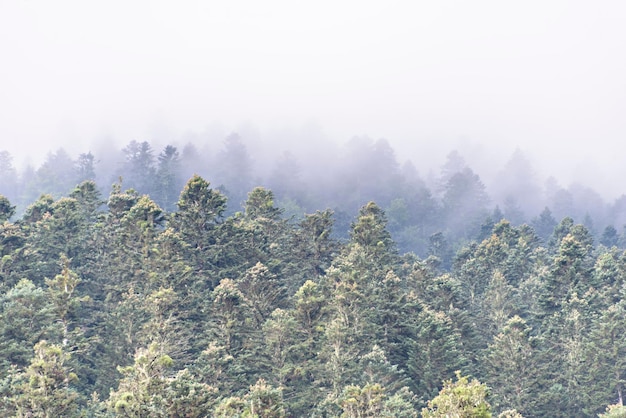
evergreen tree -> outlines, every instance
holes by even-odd
[[[122,165],[122,176],[128,188],[132,188],[143,194],[152,194],[155,190],[155,183],[154,181],[156,172],[153,151],[151,145],[146,141],[140,142],[133,140],[123,149],[124,161]]]
[[[215,409],[213,416],[219,418],[254,417],[263,418],[283,418],[288,416],[282,398],[282,391],[271,386],[264,379],[259,379],[242,398],[236,397],[229,397],[222,400]]]
[[[587,341],[584,355],[589,366],[586,373],[582,376],[586,380],[582,382],[590,395],[588,413],[593,414],[599,412],[599,406],[617,399],[618,405],[623,405],[626,386],[626,343],[623,337],[626,332],[626,309],[625,302],[621,300],[604,310],[591,327],[591,332]]]
[[[543,242],[547,243],[557,225],[557,221],[553,217],[552,213],[548,207],[545,207],[539,216],[531,221],[531,224],[535,230],[538,236],[541,238]]]
[[[601,237],[599,242],[603,245],[610,248],[619,244],[619,236],[617,230],[612,225],[608,225],[604,230]]]
[[[106,402],[109,411],[116,416],[137,418],[182,416],[189,417],[199,417],[208,416],[213,405],[213,394],[214,390],[210,387],[196,382],[192,375],[184,370],[176,374],[169,372],[173,366],[173,360],[154,342],[146,349],[141,349],[137,351],[133,365],[118,368],[122,376],[117,390],[111,392],[109,398]],[[196,392],[191,396],[190,390]]]
[[[460,336],[449,316],[442,312],[436,312],[424,307],[419,316],[412,318],[417,329],[413,344],[409,348],[409,358],[407,366],[408,375],[413,381],[412,385],[416,394],[424,400],[435,395],[442,380],[452,376],[455,370],[465,366],[466,360],[461,349]]]
[[[1,195],[0,196],[0,222],[4,222],[9,220],[15,213],[15,206],[12,206],[10,202],[5,196]]]
[[[422,416],[425,418],[447,417],[472,418],[488,418],[492,417],[490,405],[487,400],[488,392],[486,385],[482,384],[476,380],[470,381],[468,377],[462,376],[460,372],[456,373],[457,380],[454,383],[451,379],[444,381],[444,385],[438,395],[428,402],[428,407],[422,410]]]
[[[53,342],[60,343],[62,338],[62,328],[58,322],[55,313],[55,306],[49,298],[45,290],[37,287],[30,280],[23,279],[4,294],[0,295],[0,373],[6,372],[11,364],[20,367],[26,367],[31,356],[32,347],[41,340],[47,340]]]
[[[158,157],[156,172],[156,180],[157,186],[155,189],[155,200],[166,210],[171,211],[175,209],[178,193],[183,184],[181,180],[181,170],[178,150],[173,145],[167,145]]]
[[[19,418],[36,417],[44,418],[59,417],[77,417],[82,416],[78,408],[78,393],[70,387],[77,377],[65,364],[69,358],[68,354],[63,351],[61,347],[42,340],[34,346],[34,356],[25,372],[19,374],[14,385],[15,392],[11,400],[15,407],[14,416]]]
[[[170,225],[174,232],[178,233],[184,242],[188,253],[183,255],[193,269],[196,280],[193,286],[196,293],[202,295],[211,290],[219,281],[217,277],[211,277],[217,274],[217,268],[227,268],[232,262],[229,258],[228,247],[225,252],[223,248],[229,246],[229,242],[224,242],[226,225],[221,225],[226,207],[226,198],[221,193],[210,188],[210,183],[195,174],[187,183],[180,195],[178,203],[178,211],[173,214],[170,220]]]
[[[343,411],[341,418],[390,417],[418,417],[417,412],[406,398],[402,399],[399,395],[395,399],[390,399],[386,392],[385,388],[378,384],[369,383],[362,387],[355,385],[349,385],[345,387],[341,396],[338,401]]]
[[[325,210],[310,214],[305,215],[304,219],[300,222],[299,227],[295,232],[293,239],[293,245],[296,252],[295,256],[301,261],[297,266],[298,270],[289,271],[289,275],[293,277],[299,274],[305,280],[324,274],[330,265],[333,257],[338,250],[338,242],[332,238],[332,231],[334,223],[332,210]],[[296,283],[299,287],[305,282],[301,279],[302,283]]]
[[[495,410],[500,410],[511,407],[529,416],[536,416],[537,402],[540,395],[538,391],[538,380],[542,371],[538,362],[538,355],[536,346],[537,340],[530,335],[531,330],[524,320],[518,316],[514,316],[506,324],[486,350],[482,366],[484,371],[486,382],[492,390]]]
[[[358,245],[380,270],[386,273],[385,269],[392,268],[393,264],[397,261],[397,253],[395,245],[387,228],[387,220],[384,211],[377,205],[373,202],[370,202],[360,209],[357,219],[351,226],[350,238],[352,244]]]
[[[86,153],[81,153],[75,163],[76,175],[76,183],[80,183],[86,181],[93,181],[96,179],[95,166],[96,161],[94,155],[90,152]]]
[[[281,307],[286,307],[285,301],[287,297],[284,286],[277,279],[263,264],[258,263],[247,271],[238,281],[238,287],[250,304],[253,310],[256,321],[258,327],[260,327],[275,309]]]

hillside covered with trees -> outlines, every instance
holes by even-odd
[[[215,186],[199,174],[183,178],[194,167],[169,146],[154,161],[149,143],[130,143],[120,178],[105,194],[95,180],[94,157],[89,153],[64,164],[45,164],[29,175],[2,176],[5,196],[0,201],[0,415],[24,417],[242,417],[444,417],[567,417],[624,416],[623,400],[626,375],[626,257],[617,228],[607,226],[600,235],[591,228],[590,214],[582,224],[567,215],[557,222],[548,207],[525,224],[520,211],[489,209],[490,198],[477,175],[455,153],[450,156],[434,193],[411,171],[374,169],[375,160],[359,159],[375,173],[366,178],[349,170],[318,198],[336,209],[311,209],[323,188],[306,188],[287,156],[275,171],[276,192],[255,182],[237,162],[236,139],[227,140],[223,167],[239,167],[228,181],[226,172]],[[50,189],[27,205],[21,199],[45,187]],[[362,197],[373,198],[349,218],[350,209]],[[606,205],[602,223],[620,217]],[[60,150],[47,159],[70,158]],[[11,168],[9,156],[4,152],[5,170]],[[67,168],[67,178],[60,178],[60,167]],[[24,207],[17,210],[11,195]],[[371,155],[386,156],[379,148]]]

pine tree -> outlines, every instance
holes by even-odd
[[[9,200],[9,199],[2,195],[0,195],[0,222],[4,222],[9,220],[15,213],[15,206],[12,206]]]
[[[170,356],[164,352],[156,342],[146,348],[137,350],[133,366],[117,367],[122,376],[117,390],[111,392],[109,398],[106,402],[109,411],[120,417],[146,418],[159,417],[183,416],[196,417],[207,416],[212,406],[213,389],[206,385],[200,384],[187,372],[183,371],[177,374],[172,373],[173,362]],[[189,390],[198,390],[197,395],[189,399]],[[182,400],[186,398],[190,401],[187,405]]]
[[[30,280],[23,279],[6,293],[0,296],[0,374],[8,369],[11,364],[21,367],[27,367],[32,348],[38,341],[46,339],[52,343],[61,343],[63,330],[58,322],[55,307],[44,289],[38,288]]]
[[[78,409],[78,393],[70,387],[77,377],[66,365],[69,355],[63,351],[60,347],[43,340],[34,345],[34,355],[28,368],[16,377],[15,392],[12,400],[15,406],[15,416],[19,418],[34,417],[48,418],[57,417],[77,417],[82,416]]]
[[[183,186],[180,176],[181,167],[180,166],[179,154],[176,147],[168,144],[158,156],[158,162],[155,175],[157,186],[155,189],[155,200],[165,209],[169,211],[174,210],[180,188]]]
[[[428,402],[428,407],[422,410],[422,417],[427,418],[447,417],[470,418],[489,418],[492,416],[491,411],[491,407],[487,400],[488,392],[486,385],[482,384],[476,380],[471,380],[457,371],[456,374],[456,381],[448,380],[444,381],[444,385],[438,395]]]
[[[507,408],[514,408],[531,417],[537,409],[538,391],[538,379],[542,372],[538,359],[537,340],[530,335],[531,330],[524,320],[518,316],[514,316],[506,324],[486,350],[481,366],[485,377],[485,381],[492,390],[493,395],[494,409],[499,410]]]
[[[282,397],[282,391],[271,386],[264,379],[260,379],[253,385],[251,385],[247,393],[242,397],[231,397],[225,398],[216,406],[213,416],[217,418],[256,417],[261,418],[283,418],[288,416]]]
[[[626,394],[626,343],[623,338],[626,333],[626,303],[622,300],[604,310],[591,327],[591,332],[584,348],[586,362],[589,366],[586,373],[582,375],[585,392],[589,394],[591,398],[587,401],[589,413],[596,413],[600,411],[599,407],[616,399],[619,405],[623,405]]]

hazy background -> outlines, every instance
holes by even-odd
[[[609,199],[626,192],[623,144],[626,137],[626,26],[624,22],[626,3],[619,1],[294,1],[87,1],[0,0],[0,148],[13,153],[18,167],[28,160],[38,165],[47,152],[63,145],[70,154],[122,146],[132,139],[181,144],[190,139],[218,148],[224,137],[235,130],[247,141],[253,155],[268,147],[323,152],[325,140],[343,144],[356,134],[388,139],[398,153],[399,162],[412,158],[421,174],[440,168],[448,152],[456,147],[487,183],[518,147],[531,158],[541,180],[553,173],[564,186],[575,180],[592,186]]]

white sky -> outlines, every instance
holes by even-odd
[[[123,145],[132,139],[147,140],[161,126],[178,139],[186,130],[200,131],[217,122],[230,131],[249,123],[264,133],[316,123],[330,137],[341,142],[359,134],[387,138],[399,151],[398,158],[412,157],[418,161],[426,154],[440,166],[446,153],[454,147],[477,151],[485,164],[497,170],[493,155],[506,159],[517,146],[530,155],[545,172],[559,173],[564,183],[594,175],[594,186],[617,195],[626,192],[624,152],[626,133],[626,1],[459,1],[325,1],[276,0],[250,1],[125,1],[0,0],[0,148],[14,153],[18,164],[30,152],[35,160],[53,148],[77,143],[77,153],[87,151],[97,139],[110,136]]]

